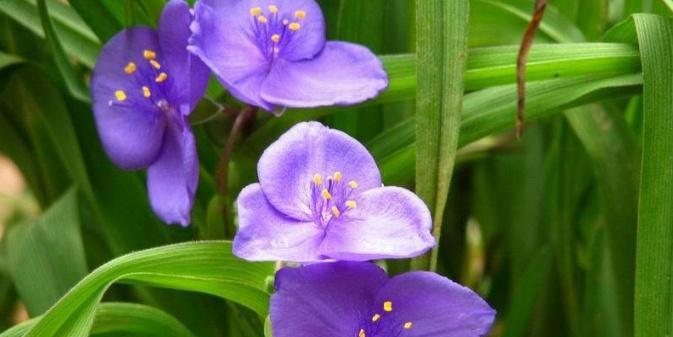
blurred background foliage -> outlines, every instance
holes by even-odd
[[[362,43],[381,56],[392,80],[389,90],[375,100],[356,107],[288,111],[281,119],[260,112],[238,140],[230,167],[228,196],[216,196],[214,178],[219,155],[234,121],[217,107],[238,105],[215,81],[191,118],[198,141],[202,172],[191,228],[166,227],[152,214],[146,197],[143,172],[124,172],[112,165],[103,152],[96,133],[86,86],[100,46],[122,28],[140,24],[154,26],[165,0],[0,0],[0,251],[0,331],[44,313],[92,270],[126,253],[198,239],[231,239],[236,231],[232,205],[240,188],[256,180],[255,164],[264,148],[297,121],[319,119],[358,138],[371,150],[381,168],[386,184],[439,190],[428,167],[443,160],[427,156],[426,146],[442,145],[445,139],[422,137],[434,131],[414,127],[429,112],[416,102],[453,102],[458,122],[446,126],[458,145],[449,193],[436,195],[439,204],[446,197],[437,262],[437,271],[478,291],[499,311],[492,337],[559,336],[662,337],[673,329],[671,272],[673,253],[673,186],[670,169],[673,153],[672,92],[673,4],[668,0],[551,0],[530,55],[527,79],[527,129],[520,140],[514,136],[516,105],[516,54],[534,4],[526,0],[469,0],[469,21],[447,10],[446,17],[468,27],[466,71],[462,77],[465,94],[424,92],[429,64],[416,62],[417,29],[436,29],[421,25],[414,0],[321,0],[330,38]],[[92,321],[95,336],[263,336],[273,265],[244,263],[231,257],[227,242],[209,244],[168,246],[117,258],[86,278],[36,325],[36,318],[5,332],[2,336],[86,336]],[[409,261],[393,261],[386,264],[391,274],[409,270]],[[462,64],[442,56],[433,60],[448,67]],[[432,44],[417,56],[423,60],[434,51]],[[653,13],[659,16],[630,17],[633,13]],[[439,41],[453,41],[441,31]]]

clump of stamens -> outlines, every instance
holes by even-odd
[[[342,216],[347,212],[357,207],[357,202],[352,198],[352,194],[357,184],[355,181],[351,180],[347,184],[343,182],[343,174],[338,171],[324,180],[320,174],[314,174],[310,184],[312,192],[310,208],[316,223],[324,226],[328,225],[331,220]]]
[[[254,7],[250,8],[249,12],[252,17],[252,26],[259,48],[269,59],[273,59],[279,56],[282,51],[290,42],[293,38],[294,34],[299,31],[302,27],[301,21],[307,17],[307,11],[299,9],[293,12],[282,12],[278,6],[271,4],[265,9],[258,7]]]

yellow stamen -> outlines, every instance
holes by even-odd
[[[271,13],[277,13],[278,11],[278,7],[274,5],[270,5],[269,4],[268,9]]]
[[[151,60],[156,59],[156,52],[155,52],[151,50],[144,50],[143,53],[143,57],[148,60]]]
[[[346,205],[349,209],[353,209],[357,207],[357,205],[356,201],[352,200],[346,201]]]
[[[305,18],[306,16],[306,12],[303,10],[296,10],[294,16],[295,14],[295,18],[300,19],[300,20]]]
[[[315,185],[319,185],[318,186],[322,184],[322,179],[320,175],[319,174],[315,174],[313,177],[313,181]]]
[[[158,83],[161,83],[165,81],[168,77],[168,75],[164,72],[162,72],[157,76],[155,81]]]
[[[333,215],[336,217],[338,217],[342,214],[341,213],[337,207],[336,206],[332,206],[331,210]]]
[[[151,93],[150,89],[146,86],[144,86],[142,87],[143,95],[146,99],[147,98],[151,97]]]
[[[260,7],[255,7],[250,9],[250,14],[253,16],[257,16],[261,15],[262,11]]]
[[[354,189],[358,188],[358,185],[356,181],[351,181],[348,183],[351,188]]]
[[[126,93],[122,90],[118,90],[114,92],[116,99],[121,102],[125,101],[127,98],[127,97]]]
[[[124,69],[125,73],[131,75],[129,74],[133,74],[137,69],[137,67],[135,63],[131,62],[130,61]]]
[[[298,31],[301,27],[301,25],[300,24],[296,22],[293,22],[289,24],[288,28],[292,31]]]
[[[278,43],[280,40],[280,36],[281,35],[276,34],[272,35],[271,39],[274,43]]]
[[[258,21],[263,24],[267,23],[268,21],[268,19],[264,16],[260,15],[259,17],[258,15]]]
[[[377,322],[381,317],[381,315],[379,314],[375,314],[372,318],[372,322]]]
[[[149,60],[150,64],[156,69],[157,69],[157,70],[161,68],[161,64],[155,60],[151,59],[153,60]]]
[[[338,171],[334,173],[334,175],[333,179],[338,182],[342,179],[342,173]]]
[[[393,310],[392,307],[392,302],[390,301],[385,301],[383,304],[383,308],[385,312],[391,312]]]
[[[411,322],[408,322],[404,323],[403,327],[406,329],[410,329],[413,325],[413,323]]]
[[[366,333],[365,333],[364,329],[360,329],[359,334],[358,332],[358,337],[366,337]]]
[[[327,189],[323,189],[321,193],[323,198],[326,200],[330,200],[332,197],[332,196]]]

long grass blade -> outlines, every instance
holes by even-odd
[[[443,216],[453,170],[457,148],[464,86],[464,74],[466,66],[469,7],[469,0],[428,0],[416,2],[417,38],[417,54],[416,137],[417,141],[416,178],[416,192],[426,202],[433,214],[433,234],[439,242],[441,234]],[[436,270],[438,246],[434,248],[430,257],[426,256],[416,260],[413,267],[417,269]]]

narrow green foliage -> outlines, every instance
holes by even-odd
[[[37,6],[47,42],[48,43],[58,68],[69,92],[76,98],[84,102],[90,102],[90,98],[88,92],[84,86],[81,76],[79,76],[67,57],[55,30],[47,9],[46,0],[37,0]]]
[[[207,293],[237,302],[249,308],[263,318],[267,315],[269,295],[266,291],[266,279],[273,271],[273,264],[252,264],[236,259],[231,252],[231,244],[227,242],[198,242],[166,246],[134,253],[120,257],[102,266],[90,274],[76,286],[54,306],[23,337],[42,337],[57,336],[82,337],[87,336],[94,320],[95,307],[112,283],[119,282]]]
[[[109,39],[121,29],[121,25],[101,1],[81,0],[70,0],[69,3],[80,15],[86,22],[89,27],[93,30],[100,41],[106,41]]]
[[[88,273],[80,229],[79,217],[76,194],[74,190],[70,190],[43,215],[33,223],[14,226],[5,241],[9,272],[26,307],[33,316],[41,314],[51,306],[75,284]]]
[[[643,92],[643,146],[637,245],[636,266],[635,337],[663,337],[673,335],[673,263],[673,197],[673,116],[673,47],[673,21],[669,18],[640,14],[633,17],[642,54],[644,79]]]
[[[127,336],[164,337],[196,337],[180,321],[163,311],[155,308],[144,305],[127,303],[102,303],[95,308],[95,316],[93,325],[90,334],[92,336],[110,336],[110,334]],[[0,336],[5,337],[21,337],[40,321],[41,317],[36,317],[12,328],[4,332]]]
[[[438,241],[440,239],[443,216],[454,165],[460,126],[461,107],[464,88],[463,79],[466,65],[469,6],[469,1],[465,0],[446,1],[442,0],[430,0],[416,2],[417,48],[416,132],[417,146],[416,173],[416,192],[426,202],[433,214],[433,234]],[[432,270],[436,269],[437,246],[430,257],[426,256],[417,259],[414,268]]]

